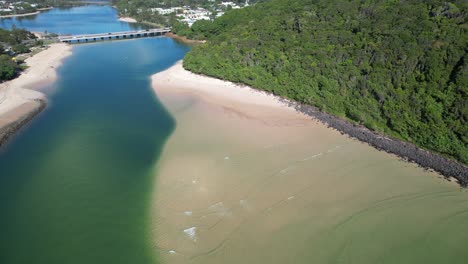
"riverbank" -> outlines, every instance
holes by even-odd
[[[189,44],[202,44],[206,42],[206,40],[196,40],[188,39],[188,38],[184,36],[180,36],[172,32],[168,32],[170,33],[166,33],[165,36],[181,41],[182,43]]]
[[[38,11],[29,13],[22,14],[18,14],[6,15],[0,16],[0,18],[7,18],[18,17],[22,17],[36,15],[42,12],[43,11],[53,9],[53,7],[48,7],[50,8],[41,8],[36,10]]]
[[[312,106],[307,105],[303,105],[247,87],[236,85],[232,83],[191,73],[182,68],[182,62],[179,62],[165,72],[166,78],[171,81],[177,80],[179,87],[182,83],[186,91],[200,94],[206,98],[211,98],[213,102],[220,98],[259,105],[273,105],[280,106],[286,109],[293,110],[318,120],[335,129],[341,133],[346,134],[370,145],[380,150],[397,155],[405,160],[416,163],[420,166],[427,169],[432,169],[438,172],[448,179],[456,179],[460,185],[466,187],[468,184],[468,169],[465,165],[419,148],[412,144],[395,139],[386,137],[376,133],[362,126],[359,126],[334,116],[322,112]],[[159,75],[153,76],[153,86],[157,85],[157,82],[165,78]]]
[[[51,83],[56,80],[57,76],[56,70],[61,64],[63,59],[71,54],[71,47],[66,44],[59,43],[50,45],[48,49],[44,50],[25,60],[26,64],[29,67],[23,72],[17,78],[0,84],[0,146],[7,141],[7,139],[43,109],[44,109],[47,101],[44,94],[35,90]]]
[[[146,21],[144,21],[138,22],[138,20],[134,18],[130,17],[119,17],[118,20],[123,22],[132,23],[139,23],[155,27],[162,27],[161,25]],[[114,7],[112,7],[116,9],[118,8]]]
[[[130,17],[119,17],[119,19],[117,20],[124,22],[131,23],[135,23],[139,22],[135,19]]]

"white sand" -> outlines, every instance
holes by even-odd
[[[247,86],[241,86],[234,83],[192,73],[184,69],[182,65],[182,61],[178,61],[175,65],[164,71],[156,74],[152,76],[152,85],[156,92],[162,89],[166,92],[183,93],[191,93],[210,101],[212,103],[216,103],[221,99],[223,105],[232,106],[238,106],[238,104],[244,104],[267,107],[283,108],[284,110],[295,111],[292,107],[288,107],[287,103],[279,97],[257,90]]]
[[[58,44],[53,44],[47,49],[25,60],[29,67],[17,78],[0,84],[0,117],[18,107],[36,100],[45,100],[45,96],[40,92],[31,90],[48,84],[54,81],[57,77],[56,68],[60,66],[63,59],[71,54],[71,46],[62,43]],[[0,128],[2,125],[0,122]]]
[[[129,17],[121,17],[120,16],[119,21],[130,23],[137,23],[137,20],[133,18]]]

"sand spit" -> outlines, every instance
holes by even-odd
[[[467,235],[459,230],[467,225],[462,214],[468,205],[459,201],[466,201],[468,192],[442,179],[438,174],[418,168],[415,164],[400,161],[398,157],[375,149],[328,127],[323,123],[298,111],[276,97],[244,87],[186,72],[179,63],[173,67],[152,77],[154,91],[176,121],[176,129],[166,143],[155,170],[155,187],[152,200],[151,224],[154,246],[163,263],[333,263],[343,259],[353,263],[378,263],[392,249],[391,254],[399,262],[418,263],[427,258],[435,259],[434,263],[443,262],[443,258],[464,259],[465,249],[442,246],[458,244],[467,239]],[[406,254],[408,248],[415,248],[428,239],[427,234],[435,234],[429,239],[438,245],[414,254]],[[405,234],[403,243],[401,233]]]
[[[63,59],[71,54],[71,48],[69,45],[60,43],[61,44],[53,44],[47,49],[27,59],[26,62],[29,68],[24,71],[18,78],[0,84],[0,146],[16,131],[30,120],[45,107],[46,101],[45,94],[31,89],[37,89],[53,82],[57,77],[56,68],[60,66]]]
[[[174,80],[175,77],[179,80],[189,83],[193,80],[195,80],[204,86],[191,85],[183,85],[185,87],[201,93],[210,94],[210,97],[225,97],[231,100],[236,100],[241,102],[257,104],[265,104],[267,101],[270,106],[274,105],[292,109],[305,115],[312,117],[341,132],[368,144],[378,149],[398,156],[408,161],[417,163],[420,166],[427,169],[432,169],[440,173],[447,179],[455,178],[459,184],[465,187],[468,186],[468,167],[462,163],[449,159],[437,154],[421,149],[410,143],[381,135],[368,129],[363,126],[356,125],[337,117],[323,112],[312,106],[300,104],[247,87],[238,85],[220,80],[197,75],[183,69],[182,62],[179,62],[166,72],[167,79]],[[249,93],[242,91],[247,89]],[[163,80],[162,76],[157,79]]]
[[[152,84],[156,92],[163,88],[165,92],[178,93],[188,93],[202,97],[206,100],[210,100],[210,103],[221,104],[225,106],[241,105],[248,105],[279,108],[286,112],[293,113],[297,111],[288,105],[288,102],[282,101],[279,97],[244,86],[237,85],[230,82],[195,74],[182,68],[182,61],[178,61],[175,65],[163,72],[152,76]],[[164,84],[164,87],[159,86],[160,82]]]
[[[133,18],[129,17],[119,17],[119,21],[130,23],[137,23],[137,20]]]

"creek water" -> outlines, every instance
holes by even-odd
[[[0,263],[154,263],[158,256],[149,246],[148,215],[149,201],[154,179],[151,171],[158,158],[165,141],[174,129],[174,121],[155,96],[150,86],[149,76],[155,72],[165,69],[184,56],[190,48],[177,43],[169,38],[160,37],[73,46],[73,55],[65,59],[63,66],[59,70],[59,79],[48,89],[49,105],[44,111],[7,144],[0,154]],[[128,30],[139,26],[118,22],[115,10],[108,6],[87,6],[67,9],[53,9],[33,17],[1,20],[0,25],[8,27],[12,24],[31,30],[73,34]]]

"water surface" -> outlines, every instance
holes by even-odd
[[[129,23],[118,21],[118,11],[110,6],[104,6],[88,5],[79,7],[67,8],[55,8],[50,10],[44,11],[37,15],[20,17],[4,18],[0,18],[0,27],[9,29],[14,25],[19,28],[26,28],[31,31],[36,32],[42,32],[46,31],[58,34],[78,34],[101,33],[139,29],[145,26],[135,23]]]
[[[193,95],[159,94],[165,108],[150,89],[149,75],[168,67],[185,54],[189,48],[166,38],[137,39],[74,46],[72,55],[59,70],[59,79],[50,90],[50,103],[47,109],[0,152],[0,263],[152,263],[160,261],[170,263],[464,263],[468,256],[465,246],[468,236],[468,193],[436,175],[351,139],[312,121],[272,110],[246,106],[231,106],[205,101]],[[127,30],[139,26],[118,22],[116,11],[109,7],[86,6],[68,9],[56,9],[31,17],[0,20],[2,27],[18,26],[33,30],[75,34]]]
[[[363,264],[386,263],[398,264],[405,263],[466,263],[468,256],[465,244],[468,239],[468,192],[438,175],[343,135],[309,118],[279,110],[230,102],[214,95],[193,96],[197,93],[174,92],[173,84],[167,89],[162,82],[158,90],[158,96],[176,120],[177,125],[166,145],[157,166],[153,208],[154,245],[165,263],[195,263],[199,264],[236,263],[350,263]]]
[[[73,46],[73,56],[66,59],[59,71],[59,79],[49,91],[49,106],[0,152],[0,263],[81,263],[153,263],[157,261],[157,253],[148,246],[149,233],[148,214],[150,194],[153,187],[152,169],[157,161],[162,147],[175,126],[174,121],[158,101],[150,87],[149,75],[166,68],[184,56],[189,47],[175,43],[172,39],[161,37]],[[22,21],[22,26],[33,29],[72,33],[108,30],[121,30],[130,27],[115,20],[115,11],[109,7],[88,6],[63,10],[56,9],[37,16],[35,20]]]

